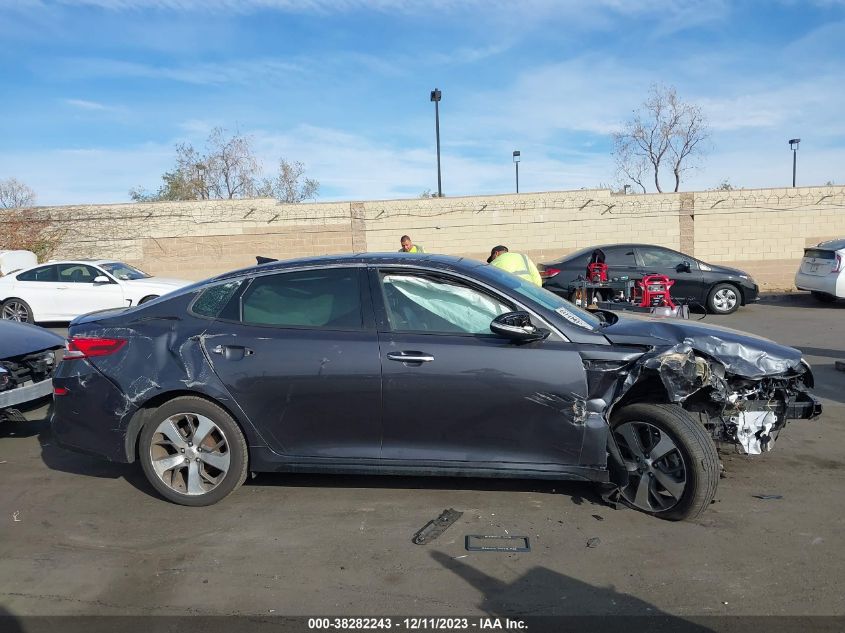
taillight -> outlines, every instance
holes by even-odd
[[[121,349],[127,343],[126,339],[110,338],[93,338],[82,337],[68,339],[66,350],[63,360],[78,359],[111,355]]]
[[[837,254],[835,255],[836,259],[836,263],[834,267],[830,272],[833,273],[837,273],[841,272],[842,264],[842,259],[841,255]]]
[[[539,271],[541,278],[548,279],[555,276],[561,272],[560,270],[555,268],[550,267],[546,267]]]

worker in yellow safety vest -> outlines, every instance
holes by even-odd
[[[542,287],[542,279],[536,266],[532,260],[527,256],[523,254],[510,252],[506,246],[500,245],[493,248],[487,262],[496,267],[516,275],[523,279],[536,285]]]
[[[401,247],[399,252],[418,253],[423,253],[425,252],[422,246],[413,244],[410,237],[407,235],[403,235],[400,240]]]

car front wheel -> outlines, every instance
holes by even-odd
[[[722,283],[715,286],[710,293],[707,306],[709,311],[716,314],[730,314],[734,312],[739,308],[741,301],[740,293],[736,286],[728,283]]]
[[[31,307],[21,299],[13,298],[7,300],[0,305],[0,317],[1,319],[27,323],[34,323],[34,317]]]
[[[246,480],[248,459],[247,446],[242,432],[231,416],[219,406],[201,398],[186,396],[173,399],[148,414],[139,442],[139,456],[145,475],[155,489],[165,498],[176,503],[189,506],[204,506],[216,503],[230,494]]]
[[[719,478],[719,460],[715,445],[703,426],[680,407],[673,405],[637,403],[624,407],[615,414],[612,423],[613,434],[628,473],[629,483],[619,489],[622,499],[633,508],[660,518],[674,521],[696,518],[713,502]]]

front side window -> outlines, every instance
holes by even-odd
[[[449,334],[490,334],[490,323],[496,317],[514,309],[487,294],[472,288],[440,278],[399,273],[383,273],[380,278],[390,327],[394,331],[427,332]]]
[[[642,259],[644,268],[676,268],[684,262],[689,262],[692,268],[697,268],[697,264],[693,260],[673,251],[653,248],[648,248],[644,249],[640,249],[640,255]]]
[[[92,283],[97,276],[101,276],[100,272],[93,267],[82,264],[58,264],[58,281],[64,283]]]
[[[19,281],[55,282],[57,281],[56,265],[50,265],[36,268],[19,274],[16,278]]]
[[[242,321],[249,324],[285,327],[298,327],[336,329],[362,329],[363,323],[359,281],[359,270],[354,268],[337,268],[274,274],[255,278],[242,298]]]

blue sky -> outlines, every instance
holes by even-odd
[[[0,6],[2,93],[0,108],[0,178],[15,177],[35,188],[41,205],[127,201],[130,187],[156,188],[174,160],[174,145],[185,140],[200,146],[211,128],[218,125],[250,135],[267,170],[281,157],[305,162],[308,174],[322,182],[322,200],[415,197],[425,189],[436,190],[433,106],[429,90],[440,87],[443,185],[445,195],[509,192],[513,189],[512,149],[521,150],[520,189],[526,191],[578,189],[614,182],[610,135],[644,99],[651,83],[674,84],[682,98],[702,106],[713,130],[708,154],[681,186],[686,190],[713,188],[725,179],[740,187],[786,186],[792,182],[788,138],[800,137],[798,184],[845,183],[845,4],[842,0],[745,2],[674,0],[72,0],[3,0]]]

